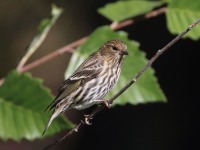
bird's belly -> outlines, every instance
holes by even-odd
[[[76,109],[84,109],[89,107],[95,104],[97,104],[99,103],[93,100],[101,100],[109,91],[116,83],[118,79],[119,76],[118,73],[116,74],[111,76],[105,75],[105,77],[101,76],[102,77],[95,78],[85,84],[82,88],[78,89],[76,93],[77,93],[76,99],[74,99],[75,103],[73,107]]]

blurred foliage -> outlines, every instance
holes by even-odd
[[[48,88],[44,87],[42,84],[42,80],[40,79],[33,78],[29,73],[25,73],[21,74],[16,72],[17,71],[13,71],[9,73],[0,89],[0,137],[4,140],[11,139],[19,141],[24,138],[30,140],[37,138],[42,138],[42,133],[47,122],[49,117],[50,113],[44,113],[45,107],[54,99],[50,92]],[[71,128],[72,124],[63,117],[58,117],[49,129],[46,135],[52,135],[62,130]]]
[[[116,21],[117,22],[133,17],[144,14],[150,11],[156,7],[157,7],[163,4],[163,2],[157,1],[138,0],[137,0],[132,0],[128,1],[119,1],[111,3],[110,3],[99,9],[98,8],[98,12],[104,16],[112,21]]]
[[[166,14],[167,18],[167,26],[170,32],[174,34],[178,34],[180,33],[189,26],[189,25],[200,17],[200,1],[198,0],[171,0],[169,3],[169,5],[168,10]],[[199,30],[200,32],[200,26],[197,26],[185,36],[194,40],[198,40],[200,37]]]

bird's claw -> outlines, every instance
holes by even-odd
[[[84,121],[81,120],[81,122],[87,125],[91,125],[92,123],[90,121],[92,118],[89,117],[89,115],[84,115],[85,119],[84,117]]]
[[[110,109],[112,105],[112,101],[111,103],[108,99],[104,99],[103,102],[108,109]]]
[[[108,99],[103,99],[99,100],[95,100],[95,102],[106,104],[104,105],[109,109],[110,109],[112,105],[112,101],[111,101]]]

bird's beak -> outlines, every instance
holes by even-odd
[[[128,55],[128,52],[126,51],[121,51],[121,55]]]

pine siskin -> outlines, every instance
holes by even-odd
[[[54,108],[54,110],[43,133],[44,134],[52,122],[58,115],[67,110],[71,108],[74,108],[79,110],[87,108],[95,104],[98,104],[104,102],[108,107],[108,102],[102,99],[117,82],[121,71],[121,66],[123,62],[124,55],[128,55],[127,47],[122,41],[116,40],[110,40],[103,45],[95,52],[88,57],[78,68],[67,80],[65,80],[58,91],[58,94],[54,100],[46,109],[50,110]]]

